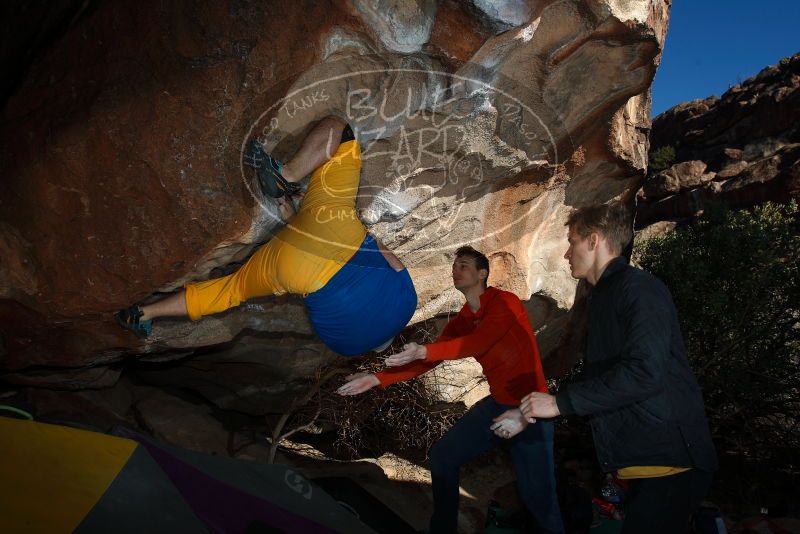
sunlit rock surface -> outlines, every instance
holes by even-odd
[[[616,0],[475,2],[433,1],[319,3],[310,0],[272,4],[175,2],[168,7],[152,2],[84,8],[30,63],[3,109],[0,199],[0,302],[1,364],[9,381],[65,387],[107,387],[132,359],[162,361],[185,358],[201,347],[206,358],[224,361],[238,339],[261,344],[266,354],[287,354],[317,346],[298,297],[267,297],[201,322],[162,321],[151,339],[141,342],[115,325],[110,315],[116,310],[234,268],[277,228],[274,206],[252,193],[251,177],[241,165],[241,148],[250,136],[260,136],[279,157],[289,157],[313,122],[331,113],[349,120],[361,142],[364,162],[359,209],[366,225],[401,257],[412,273],[420,299],[414,323],[459,309],[461,302],[449,276],[454,249],[468,243],[486,252],[492,263],[491,283],[545,307],[533,320],[547,358],[562,353],[576,287],[564,261],[566,213],[575,206],[617,198],[632,202],[645,173],[649,119],[649,90],[666,32],[668,1],[621,2]],[[273,370],[257,376],[259,383],[293,381],[303,372]],[[335,356],[314,347],[317,366]],[[550,361],[548,369],[563,369],[565,363]]]

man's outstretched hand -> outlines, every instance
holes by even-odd
[[[424,360],[427,356],[427,350],[425,346],[413,342],[408,344],[404,345],[404,350],[386,358],[385,363],[386,367],[397,367],[402,366],[417,360]]]
[[[505,439],[509,439],[520,433],[527,427],[529,423],[522,414],[519,409],[511,409],[494,418],[494,424],[489,427],[497,436]]]
[[[375,374],[362,372],[347,376],[345,379],[347,382],[337,389],[337,393],[341,395],[356,395],[367,391],[380,384],[380,382]]]
[[[530,422],[534,422],[536,418],[552,418],[561,415],[554,396],[546,393],[537,392],[533,392],[523,397],[520,407],[520,409],[524,417]]]

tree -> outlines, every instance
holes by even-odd
[[[648,175],[652,176],[662,171],[667,169],[675,162],[676,154],[674,147],[668,145],[657,148],[648,154]]]
[[[710,422],[717,446],[721,450],[764,459],[792,458],[800,444],[800,252],[800,234],[797,223],[798,207],[794,202],[784,206],[767,203],[750,211],[733,211],[720,207],[713,208],[694,224],[646,241],[637,246],[635,253],[640,264],[665,282],[671,291],[678,311],[691,363],[703,390]]]

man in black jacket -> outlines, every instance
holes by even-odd
[[[602,469],[630,480],[624,533],[680,533],[689,531],[689,518],[709,489],[717,460],[705,415],[701,391],[689,366],[675,308],[667,287],[651,274],[630,266],[620,254],[632,239],[630,220],[623,205],[613,204],[579,208],[568,217],[569,247],[565,255],[573,277],[586,280],[593,288],[590,296],[587,341],[583,373],[580,380],[556,395],[534,392],[526,396],[521,403],[522,413],[530,419],[576,414],[590,416],[596,451]]]

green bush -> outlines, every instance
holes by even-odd
[[[768,203],[749,211],[732,211],[719,207],[713,208],[694,224],[646,241],[636,247],[635,254],[640,264],[667,284],[677,307],[691,363],[703,390],[710,422],[717,446],[722,451],[741,454],[747,457],[796,463],[800,437],[800,292],[800,233],[797,226],[798,206],[794,202],[784,206]]]
[[[654,150],[648,155],[648,174],[651,176],[669,168],[675,161],[676,157],[676,152],[674,147],[667,145]]]

